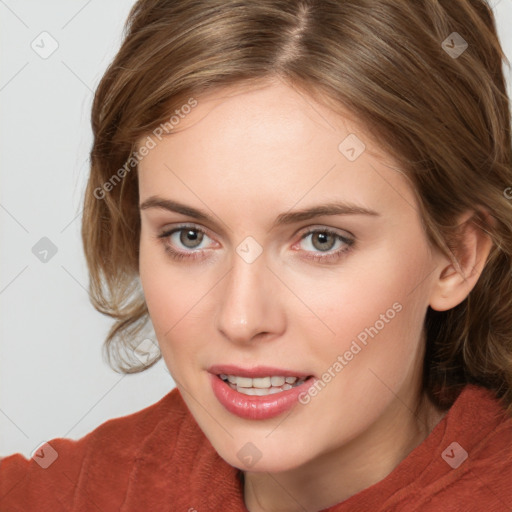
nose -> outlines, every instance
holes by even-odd
[[[250,264],[235,253],[232,267],[223,280],[219,289],[220,297],[216,320],[216,327],[221,334],[232,342],[238,344],[246,344],[261,338],[271,338],[281,335],[285,327],[285,320],[284,309],[280,301],[282,285],[267,264],[263,254]]]

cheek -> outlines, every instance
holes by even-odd
[[[318,357],[318,363],[328,369],[361,378],[361,374],[371,379],[371,372],[362,372],[361,368],[374,368],[376,373],[385,377],[387,381],[397,383],[414,361],[420,347],[425,314],[428,306],[428,284],[425,279],[432,270],[427,253],[422,251],[421,247],[409,258],[400,257],[400,250],[383,247],[349,266],[340,274],[318,282],[315,289],[303,282],[304,300],[317,315],[317,320],[313,318],[298,328],[298,332],[313,334],[311,327],[318,325],[318,333],[315,337],[315,353]]]
[[[163,357],[172,374],[171,364],[182,356],[186,357],[187,353],[194,354],[193,342],[202,338],[198,334],[204,331],[204,320],[211,317],[205,310],[208,300],[204,300],[212,286],[207,280],[208,274],[207,268],[192,272],[185,267],[176,266],[169,258],[162,247],[155,246],[151,241],[141,240],[139,272],[145,298],[149,313]]]
[[[187,305],[197,293],[198,286],[196,280],[174,264],[172,259],[166,254],[162,242],[153,240],[147,235],[141,234],[139,269],[141,282],[149,312],[155,328],[159,331],[170,329],[186,311]]]
[[[171,271],[171,266],[162,247],[155,247],[152,241],[141,238],[139,268],[141,282],[150,317],[162,352],[165,359],[165,348],[162,343],[167,333],[171,331],[185,312],[185,305],[187,288],[184,288],[178,274]]]

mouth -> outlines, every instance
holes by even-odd
[[[268,376],[251,378],[234,375],[220,374],[217,376],[226,383],[232,389],[240,393],[251,396],[265,396],[280,393],[301,385],[310,377],[282,376]]]
[[[268,419],[279,415],[296,405],[301,394],[306,392],[309,387],[313,385],[316,380],[313,375],[275,368],[261,367],[246,369],[234,366],[216,366],[208,369],[213,393],[222,406],[231,413],[244,419],[259,420]]]

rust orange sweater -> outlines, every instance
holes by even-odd
[[[71,511],[174,512],[241,512],[245,511],[242,489],[235,470],[218,456],[188,411],[176,388],[156,403],[132,415],[109,420],[78,441],[59,438],[52,440],[29,461],[18,453],[0,460],[0,512],[28,511],[47,512]],[[467,385],[445,416],[426,439],[405,458],[386,478],[328,510],[332,512],[416,512],[512,512],[512,422],[490,392],[483,388]]]

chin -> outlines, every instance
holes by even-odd
[[[228,464],[245,472],[260,473],[280,473],[295,470],[307,464],[309,459],[305,458],[303,450],[298,453],[290,452],[289,447],[284,446],[282,450],[277,450],[270,447],[261,447],[263,443],[244,441],[235,445],[223,446],[219,449],[214,447],[221,458],[225,460]]]

